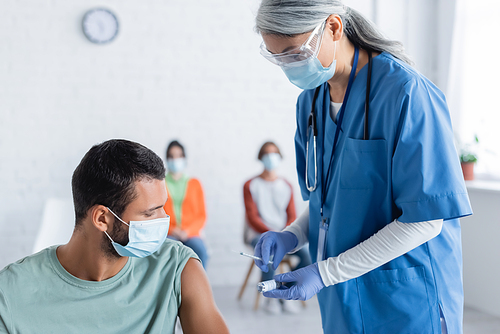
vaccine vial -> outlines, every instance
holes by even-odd
[[[264,292],[270,291],[275,289],[279,289],[284,283],[276,281],[274,279],[272,280],[264,281],[257,284],[257,288],[259,292],[263,293]]]

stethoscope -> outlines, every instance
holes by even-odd
[[[307,138],[306,147],[306,158],[305,181],[308,191],[312,192],[316,190],[318,178],[317,171],[318,171],[317,164],[317,140],[318,130],[316,122],[316,117],[315,110],[316,102],[321,86],[318,86],[315,90],[312,102],[311,111],[308,120],[308,125],[306,134]],[[329,174],[332,160],[333,160],[334,152],[338,138],[345,108],[350,91],[351,85],[354,80],[357,64],[359,50],[356,47],[355,52],[355,56],[353,69],[351,73],[349,82],[341,109],[338,114],[337,128],[333,145],[331,159],[327,174],[326,181],[328,181]],[[366,140],[369,138],[368,129],[369,103],[369,98],[371,85],[372,63],[372,55],[370,51],[368,51],[368,55],[369,59],[368,64],[367,84],[365,104],[364,134],[363,139]],[[314,184],[312,187],[309,183],[308,170],[309,172],[309,159],[310,131],[312,131],[312,140],[314,164]],[[324,194],[327,191],[323,191]]]

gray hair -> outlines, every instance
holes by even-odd
[[[392,40],[387,39],[374,24],[357,11],[345,5],[339,0],[262,0],[256,18],[256,29],[257,33],[290,37],[312,31],[318,25],[327,19],[330,15],[335,14],[339,15],[343,22],[344,28],[344,32],[351,43],[360,48],[374,52],[387,52],[391,54],[395,57],[411,65],[414,63],[405,52],[402,43]]]

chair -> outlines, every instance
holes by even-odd
[[[54,245],[64,244],[68,242],[72,234],[75,223],[75,218],[72,200],[55,198],[49,198],[45,204],[40,228],[35,241],[33,249],[33,254],[47,247]]]
[[[241,286],[237,299],[238,301],[241,300],[254,267],[256,267],[253,260],[251,260],[249,269],[246,276],[242,286]],[[291,261],[289,256],[285,256],[279,265],[277,269],[278,273],[284,273],[285,271],[284,265],[288,266],[289,270],[292,270],[292,266]],[[256,297],[254,305],[254,311],[258,310],[259,306],[260,296],[261,294],[255,289],[257,294]],[[302,300],[302,305],[305,309],[306,306],[306,302]]]

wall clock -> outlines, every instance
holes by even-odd
[[[101,8],[97,8],[88,11],[84,16],[82,21],[82,25],[83,31],[85,35],[91,42],[99,44],[103,44],[111,42],[117,35],[119,26],[118,21],[115,15],[110,11],[106,9]]]

